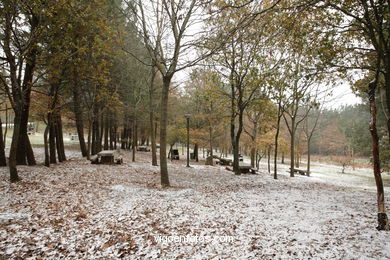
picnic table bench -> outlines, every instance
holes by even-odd
[[[150,152],[150,148],[146,146],[138,146],[137,149],[137,151],[146,152]]]
[[[117,164],[121,164],[123,163],[123,159],[119,152],[115,150],[104,150],[91,157],[91,159],[90,159],[92,164],[112,164],[116,163]]]
[[[252,167],[251,165],[239,165],[240,172],[243,173],[250,173],[255,174],[257,173],[257,169]]]
[[[171,160],[179,160],[179,150],[177,149],[172,149],[171,154]]]
[[[293,169],[294,173],[297,173],[301,175],[307,175],[307,170],[303,170],[295,168]],[[289,168],[290,170],[291,172],[291,168]]]
[[[257,172],[257,170],[250,165],[239,165],[240,173],[245,174],[249,173],[256,174]],[[233,169],[229,167],[226,167],[227,170],[232,171],[233,171]]]
[[[232,159],[220,158],[219,159],[216,163],[222,165],[222,166],[227,165],[227,166],[232,165],[233,160]]]

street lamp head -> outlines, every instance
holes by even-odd
[[[184,114],[185,118],[191,118],[191,114],[185,114],[185,116]]]

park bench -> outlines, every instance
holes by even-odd
[[[232,161],[233,163],[232,159],[220,158],[219,159],[216,163],[221,165],[222,166],[227,166],[232,165]]]
[[[117,164],[121,164],[123,163],[123,159],[120,155],[118,151],[114,150],[104,150],[91,157],[90,160],[92,164],[112,164],[116,163]]]
[[[150,152],[150,148],[146,146],[138,146],[137,149],[137,151],[146,152]]]
[[[305,170],[303,170],[295,168],[293,169],[294,173],[296,173],[302,175],[307,175],[307,171]],[[291,168],[289,168],[290,170],[291,172]]]

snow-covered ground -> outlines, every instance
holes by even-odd
[[[16,184],[9,184],[7,168],[0,168],[0,258],[55,258],[64,257],[78,259],[114,258],[147,259],[151,258],[208,259],[390,259],[390,233],[376,231],[376,198],[373,180],[364,174],[340,174],[337,167],[320,164],[313,165],[312,177],[298,176],[294,178],[288,177],[288,165],[280,165],[279,179],[275,180],[266,171],[263,163],[259,174],[236,176],[219,166],[212,167],[198,164],[186,169],[184,160],[168,165],[172,188],[162,189],[159,184],[160,180],[159,168],[149,165],[150,153],[137,153],[137,162],[131,163],[129,154],[125,154],[123,165],[92,165],[84,159],[80,159],[76,153],[67,151],[69,161],[47,168],[43,166],[18,167],[23,180]],[[42,155],[38,150],[38,157]]]

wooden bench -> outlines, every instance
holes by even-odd
[[[307,175],[307,171],[305,170],[303,170],[295,168],[293,169],[294,173],[296,173],[302,175]],[[290,170],[289,173],[291,170],[291,168],[288,169]]]

